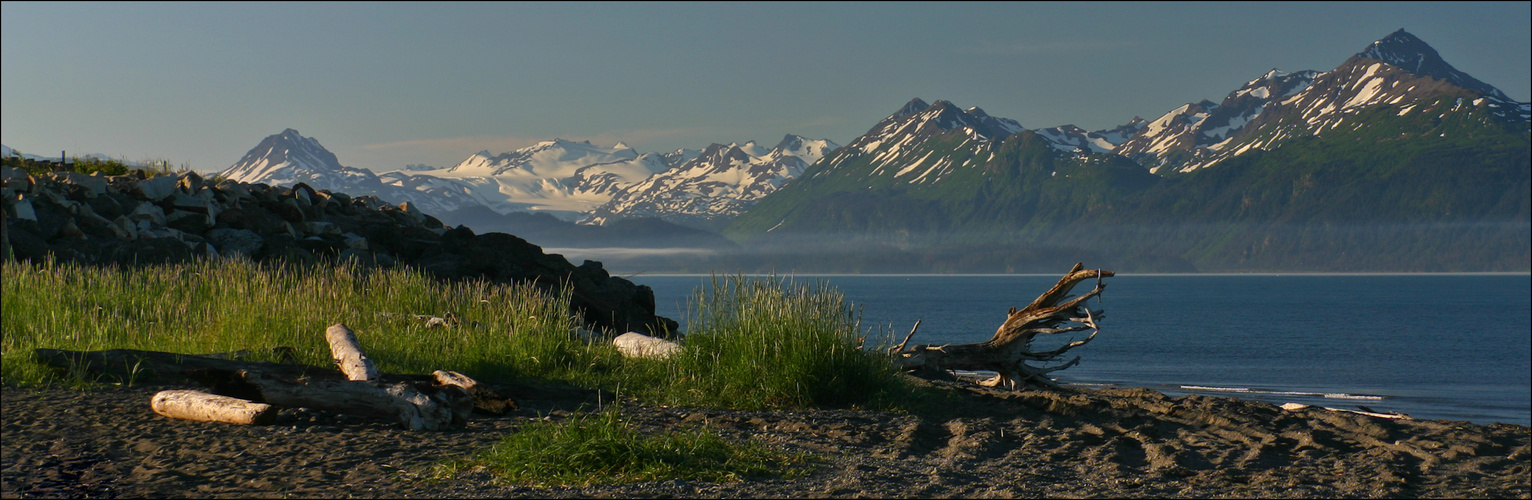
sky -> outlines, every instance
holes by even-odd
[[[1217,100],[1271,69],[1326,71],[1401,27],[1430,44],[1452,65],[1523,102],[1532,96],[1532,2],[946,3],[86,3],[0,2],[0,142],[27,154],[96,153],[129,160],[164,160],[208,173],[228,168],[265,137],[291,127],[318,140],[345,165],[389,172],[411,163],[448,167],[483,149],[497,154],[558,137],[609,146],[620,140],[643,153],[753,140],[772,146],[788,133],[847,144],[913,98],[945,100],[1037,128],[1073,124],[1089,130],[1112,128],[1137,116],[1152,119],[1186,102]]]

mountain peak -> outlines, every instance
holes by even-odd
[[[268,136],[233,165],[221,173],[224,177],[242,182],[288,185],[302,181],[322,190],[338,185],[332,178],[356,170],[341,165],[335,155],[323,147],[317,139],[303,136],[296,129],[288,128],[279,133]]]
[[[899,110],[889,117],[891,119],[898,118],[921,112],[930,107],[931,106],[921,99],[917,97],[908,102]]]
[[[778,150],[783,150],[794,149],[800,146],[804,138],[793,134],[786,134],[783,138],[773,149]]]
[[[1400,67],[1418,73],[1422,64],[1442,61],[1439,54],[1431,47],[1423,41],[1401,29],[1382,39],[1373,42],[1356,56],[1367,58],[1381,60]]]
[[[1497,89],[1472,77],[1456,69],[1445,61],[1436,50],[1422,40],[1401,28],[1382,39],[1375,41],[1354,57],[1381,61],[1418,75],[1444,80],[1469,90],[1475,91],[1506,102],[1513,102],[1510,98]]]

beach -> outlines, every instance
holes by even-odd
[[[444,432],[409,432],[384,421],[297,409],[284,410],[274,426],[243,426],[174,420],[154,414],[147,403],[156,391],[184,386],[146,385],[90,389],[3,387],[2,495],[7,498],[110,497],[414,497],[418,498],[591,497],[1232,497],[1332,498],[1425,497],[1528,498],[1532,493],[1532,429],[1519,425],[1420,420],[1393,420],[1314,408],[1291,411],[1266,403],[1197,395],[1174,397],[1143,389],[1080,389],[1004,392],[951,382],[931,382],[950,396],[934,408],[906,414],[850,410],[746,411],[666,408],[623,402],[623,415],[639,433],[707,426],[729,440],[754,439],[780,450],[818,455],[814,473],[794,479],[747,478],[736,482],[671,481],[593,486],[498,485],[487,471],[469,469],[447,479],[431,479],[437,463],[482,449],[530,421],[561,419],[612,400],[594,391],[555,386],[503,385],[498,388],[518,399],[522,408],[502,417],[476,416],[464,429]]]

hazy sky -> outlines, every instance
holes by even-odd
[[[940,3],[724,3],[375,4],[363,3],[116,3],[4,2],[0,9],[0,142],[24,152],[43,155],[101,153],[133,160],[158,157],[206,171],[225,169],[266,136],[290,127],[317,139],[347,165],[385,171],[415,162],[447,167],[482,149],[498,153],[557,137],[608,145],[621,139],[643,153],[754,140],[772,145],[788,132],[846,144],[913,97],[981,108],[1033,128],[1072,123],[1091,130],[1113,127],[1138,116],[1153,118],[1187,101],[1216,100],[1271,69],[1328,71],[1372,42],[1402,27],[1434,46],[1450,64],[1524,102],[1531,93],[1532,9],[1527,2],[1499,3]]]

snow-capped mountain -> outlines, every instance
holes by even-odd
[[[442,214],[479,205],[503,214],[513,211],[543,211],[570,220],[608,200],[615,191],[670,167],[665,154],[639,154],[622,143],[610,148],[559,139],[496,155],[483,150],[451,167],[441,168],[414,164],[398,170],[375,175],[371,170],[342,166],[334,155],[315,139],[303,136],[291,128],[267,138],[221,175],[238,181],[288,186],[301,182],[318,189],[327,189],[357,196],[374,195],[390,203],[412,202],[427,213]],[[676,152],[671,157],[684,157],[684,152]]]
[[[302,182],[314,188],[341,192],[353,196],[373,195],[388,203],[410,202],[427,213],[443,213],[478,204],[463,186],[447,183],[435,183],[434,179],[394,172],[378,176],[370,170],[343,166],[334,154],[322,146],[317,139],[304,136],[290,128],[265,138],[236,163],[217,175],[236,181],[267,184],[274,186],[291,186]]]
[[[984,161],[978,156],[1000,140],[1026,129],[1014,120],[992,117],[977,107],[964,110],[943,99],[929,104],[917,97],[904,105],[900,110],[880,121],[865,134],[846,146],[827,155],[816,168],[804,174],[808,177],[835,170],[849,164],[868,165],[868,177],[893,178],[895,182],[916,183],[938,182],[956,169]],[[933,156],[935,151],[962,150],[965,154],[945,154]],[[949,135],[951,131],[961,131],[961,139]]]
[[[630,185],[613,195],[609,201],[593,210],[581,223],[599,225],[623,218],[652,217],[698,228],[717,229],[764,197],[799,175],[809,166],[840,146],[827,139],[814,140],[788,134],[775,146],[768,149],[752,141],[746,143],[714,144],[702,151],[680,150],[670,155],[677,159],[686,158],[684,162],[672,169],[658,173],[641,182]]]
[[[1174,163],[1179,157],[1173,154],[1180,152],[1203,153],[1244,129],[1246,125],[1264,112],[1274,99],[1278,100],[1304,90],[1313,80],[1317,73],[1313,71],[1303,71],[1290,74],[1274,69],[1227,95],[1220,104],[1205,100],[1181,106],[1145,125],[1139,132],[1112,151],[1140,162],[1155,173],[1167,163]]]
[[[566,220],[572,220],[606,202],[619,190],[672,167],[670,160],[679,156],[650,153],[642,155],[622,142],[610,147],[596,146],[587,141],[580,142],[556,139],[501,154],[480,151],[451,167],[441,169],[413,171],[409,174],[384,175],[385,179],[395,184],[408,185],[403,177],[412,176],[433,178],[427,182],[432,186],[448,183],[464,186],[479,203],[502,214],[514,211],[544,211]]]
[[[1052,143],[1055,148],[1061,151],[1083,153],[1106,153],[1112,151],[1138,133],[1147,122],[1138,116],[1128,123],[1111,129],[1088,132],[1072,124],[1033,130],[1038,134]]]
[[[242,182],[284,186],[304,182],[317,189],[343,190],[359,182],[375,181],[376,177],[371,171],[342,166],[335,155],[322,146],[316,139],[303,136],[295,129],[288,128],[278,134],[268,136],[233,165],[221,173],[223,177]]]
[[[1459,87],[1482,94],[1494,100],[1507,103],[1515,102],[1498,89],[1457,70],[1440,57],[1438,52],[1420,39],[1400,29],[1386,37],[1373,43],[1354,57],[1359,58],[1370,59],[1387,63],[1416,75],[1430,77],[1449,82]]]
[[[1253,150],[1268,150],[1293,138],[1316,135],[1343,125],[1355,129],[1369,125],[1355,118],[1360,114],[1388,106],[1396,116],[1405,116],[1413,111],[1440,115],[1477,110],[1499,121],[1514,124],[1528,121],[1528,104],[1514,102],[1501,91],[1451,67],[1429,45],[1401,29],[1373,43],[1332,70],[1324,73],[1305,71],[1289,74],[1274,70],[1230,94],[1220,105],[1207,102],[1182,106],[1153,121],[1136,136],[1112,151],[1136,160],[1158,173],[1168,170],[1184,172],[1208,167]]]
[[[838,146],[827,140],[814,141],[791,135],[775,148],[769,149],[753,144],[729,145],[744,155],[741,165],[718,161],[727,151],[702,161],[705,152],[684,148],[668,153],[639,153],[622,142],[610,147],[557,139],[497,155],[483,150],[450,167],[415,165],[377,175],[366,169],[346,167],[316,140],[291,129],[266,138],[221,175],[239,181],[284,186],[300,183],[356,196],[373,195],[389,203],[412,202],[426,213],[449,218],[452,213],[480,207],[496,213],[543,212],[570,222],[585,216],[623,192],[624,200],[595,221],[603,224],[620,218],[657,217],[677,218],[731,216],[799,174],[804,168]],[[655,177],[682,164],[689,165],[678,177]],[[686,196],[687,204],[659,200],[665,197]],[[643,191],[628,192],[626,188],[651,180]],[[721,210],[718,214],[704,215],[707,209]],[[663,189],[671,186],[679,190],[671,194]]]

